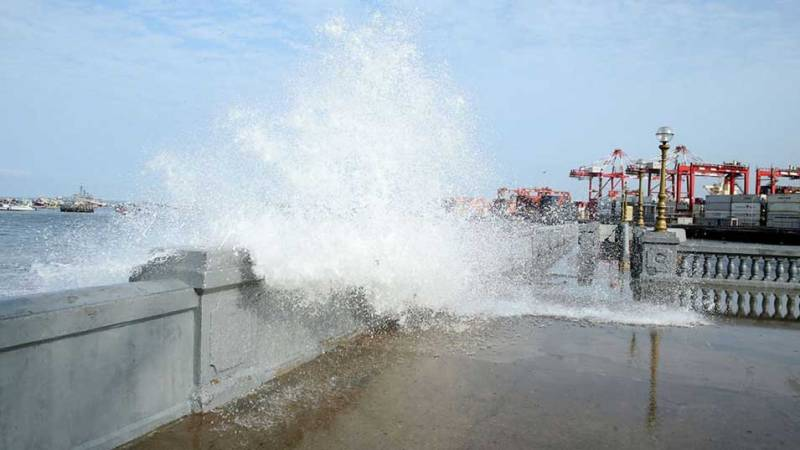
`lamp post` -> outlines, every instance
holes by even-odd
[[[645,227],[644,213],[643,190],[643,170],[640,165],[638,172],[638,215],[637,226],[641,227]]]
[[[667,152],[669,148],[669,143],[675,133],[670,128],[664,126],[657,129],[656,136],[660,143],[659,148],[661,152],[660,181],[657,209],[657,217],[655,227],[655,232],[666,232],[667,228],[666,215],[666,168]]]
[[[623,176],[622,181],[621,209],[621,213],[620,220],[622,224],[627,222],[626,212],[627,208],[627,191],[626,180]]]

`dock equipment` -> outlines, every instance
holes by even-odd
[[[667,159],[666,182],[665,190],[668,198],[675,206],[674,214],[678,216],[693,215],[697,196],[697,177],[710,177],[721,178],[722,192],[729,194],[750,193],[750,173],[748,165],[735,161],[718,164],[706,162],[690,152],[686,146],[679,144]],[[602,161],[570,170],[570,177],[589,181],[587,209],[591,212],[597,205],[600,199],[616,200],[625,188],[627,176],[640,177],[646,184],[646,189],[641,190],[645,198],[651,198],[660,190],[659,180],[661,162],[656,160],[638,160],[630,164],[626,164],[626,154],[620,149],[615,149],[609,157]],[[775,172],[776,174],[785,173],[790,177],[797,176],[800,180],[800,172],[796,167],[791,171]],[[638,192],[632,188],[626,193],[632,197],[638,196]]]
[[[755,176],[755,193],[758,194],[778,194],[778,181],[782,178],[792,180],[800,180],[800,167],[794,165],[784,169],[772,167],[768,168],[757,168]],[[768,183],[762,187],[761,182],[762,178],[766,178]],[[762,192],[763,188],[766,192]]]
[[[678,145],[672,154],[667,158],[667,184],[665,188],[668,198],[678,199],[675,194],[676,184],[676,175],[679,167],[686,167],[692,164],[702,164],[703,162],[700,158],[691,153],[685,145]],[[650,197],[659,190],[660,164],[660,160],[645,160],[639,159],[626,167],[626,174],[634,176],[640,176],[647,179],[646,197]],[[637,195],[635,192],[631,195]]]
[[[614,199],[621,194],[624,187],[627,176],[625,172],[626,162],[626,155],[622,149],[617,148],[606,158],[597,162],[571,170],[569,176],[580,180],[584,180],[588,179],[588,191],[589,195],[588,199],[590,204],[595,203],[601,198],[606,197]],[[594,180],[597,179],[597,186],[595,187]]]
[[[692,162],[688,164],[677,164],[674,169],[676,178],[674,199],[679,206],[684,198],[687,200],[689,212],[693,212],[696,196],[695,194],[697,185],[696,180],[697,177],[719,177],[723,178],[722,184],[730,195],[736,194],[737,189],[745,194],[749,194],[749,167],[745,164],[735,161],[718,164],[714,164],[702,162]],[[737,185],[737,180],[741,178],[743,182],[741,186]]]

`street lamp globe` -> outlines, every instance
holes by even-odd
[[[662,126],[657,130],[656,135],[660,143],[669,143],[674,135],[674,133],[670,127]]]

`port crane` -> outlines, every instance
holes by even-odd
[[[697,177],[711,177],[722,178],[720,192],[726,192],[733,196],[737,191],[749,194],[749,166],[738,161],[724,162],[720,164],[708,163],[692,154],[684,145],[676,146],[673,174],[674,192],[674,198],[677,208],[683,205],[688,206],[688,213],[693,212],[696,197]],[[743,180],[742,186],[736,185],[739,179]]]
[[[609,156],[604,159],[589,165],[579,167],[571,170],[569,176],[581,180],[588,180],[588,201],[590,205],[598,203],[596,202],[605,196],[612,199],[617,198],[625,188],[627,176],[626,171],[626,155],[622,149],[615,148]],[[597,180],[596,187],[594,181]]]
[[[738,190],[747,194],[749,183],[749,167],[737,161],[719,164],[709,163],[690,152],[686,146],[678,145],[667,160],[666,180],[667,184],[666,189],[667,197],[675,201],[677,210],[692,212],[695,203],[697,182],[697,177],[718,177],[723,179],[721,191],[733,194]],[[640,160],[627,166],[626,171],[629,175],[642,175],[647,178],[646,196],[651,197],[658,188],[658,184],[660,177],[660,161],[644,161]],[[740,188],[736,183],[739,178],[743,178],[743,184]]]
[[[778,193],[778,181],[782,178],[792,180],[800,180],[800,167],[794,165],[784,169],[775,167],[765,168],[757,168],[755,178],[755,193],[759,194],[763,193],[768,194],[774,194]],[[762,188],[761,182],[762,178],[766,178],[768,182]]]

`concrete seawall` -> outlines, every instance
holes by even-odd
[[[230,250],[208,251],[185,249],[140,267],[129,283],[21,297],[0,302],[0,448],[112,448],[189,413],[209,410],[240,396],[278,374],[315,357],[341,340],[367,331],[379,323],[357,291],[332,293],[332,301],[321,304],[300,301],[305,293],[273,289],[263,284],[253,272],[247,253]]]

